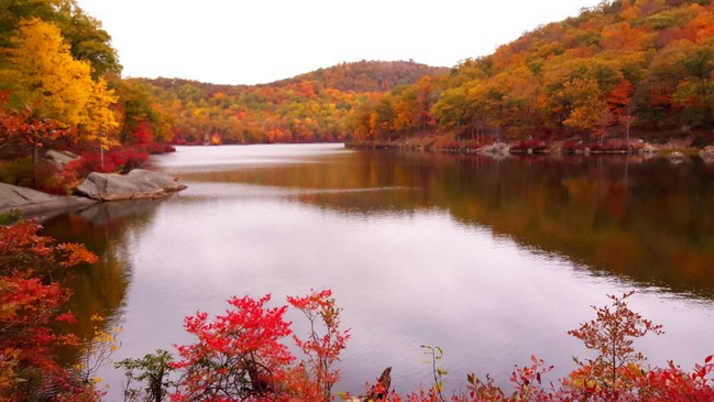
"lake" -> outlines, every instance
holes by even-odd
[[[420,383],[429,384],[431,372],[420,344],[440,346],[445,351],[441,366],[447,369],[446,390],[460,387],[468,373],[491,374],[503,385],[514,364],[526,365],[532,353],[555,366],[554,376],[561,376],[573,369],[572,356],[589,357],[583,345],[565,332],[594,317],[591,306],[607,304],[607,295],[636,290],[630,304],[634,310],[664,327],[665,335],[647,337],[635,343],[652,364],[663,365],[669,358],[688,369],[714,352],[714,165],[693,158],[676,165],[663,158],[619,157],[490,157],[423,153],[347,150],[339,144],[179,147],[176,153],[151,158],[153,168],[179,177],[190,188],[165,200],[109,203],[46,220],[46,232],[62,240],[82,242],[101,257],[99,265],[79,273],[70,283],[75,293],[71,303],[80,318],[80,333],[89,331],[88,317],[93,313],[107,317],[107,325],[121,325],[120,348],[113,358],[140,357],[160,347],[173,351],[173,344],[193,341],[183,330],[183,317],[199,311],[222,313],[230,296],[272,294],[272,305],[284,304],[287,295],[304,295],[312,289],[332,289],[352,335],[339,366],[344,374],[336,390],[360,392],[388,366],[392,366],[393,385],[400,391],[414,390]],[[122,373],[106,366],[100,374],[111,387],[110,398],[120,400]],[[289,315],[299,334],[306,328],[299,314]]]

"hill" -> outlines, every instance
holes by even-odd
[[[583,9],[578,16],[541,26],[500,47],[491,55],[463,62],[444,77],[393,91],[363,108],[353,121],[358,138],[365,141],[388,140],[429,132],[453,135],[453,139],[473,138],[479,142],[488,137],[505,136],[513,140],[568,138],[590,142],[601,142],[604,138],[615,136],[626,140],[631,130],[665,133],[669,136],[703,134],[704,141],[712,141],[710,132],[714,127],[714,7],[709,0],[617,0],[603,2],[592,8]]]
[[[231,143],[343,141],[352,137],[349,122],[358,108],[380,94],[398,87],[413,84],[426,74],[446,74],[449,69],[432,67],[410,61],[385,62],[381,61],[362,61],[354,63],[346,63],[268,84],[253,86],[218,85],[187,80],[162,78],[126,80],[123,86],[143,95],[158,120],[163,120],[177,143]],[[125,107],[137,106],[135,97],[125,95],[120,98],[132,102]],[[137,132],[138,126],[129,131]]]
[[[318,82],[326,87],[336,89],[345,92],[387,92],[401,85],[409,85],[416,82],[425,75],[441,75],[447,73],[450,69],[443,67],[433,67],[411,61],[367,61],[363,60],[359,62],[344,63],[328,68],[320,69],[288,79],[277,81],[267,85],[272,86],[284,86],[298,83],[303,81]]]

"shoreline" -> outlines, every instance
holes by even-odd
[[[0,183],[0,214],[9,213],[13,211],[20,211],[24,215],[30,217],[36,217],[40,215],[51,213],[51,215],[55,215],[76,210],[87,208],[98,203],[99,201],[77,196],[65,196],[53,195],[27,188]]]
[[[517,142],[494,142],[476,146],[470,143],[453,143],[440,146],[431,141],[395,141],[379,141],[345,142],[345,148],[356,150],[389,150],[459,154],[473,154],[491,156],[495,155],[502,156],[522,156],[526,155],[541,156],[579,156],[583,157],[592,156],[622,156],[633,155],[659,157],[670,157],[675,154],[702,157],[703,153],[711,154],[711,146],[700,148],[694,147],[670,146],[673,144],[665,144],[656,146],[646,142],[631,143],[629,149],[621,146],[612,147],[604,146],[583,146],[575,148],[568,148],[556,143],[524,144]]]
[[[165,198],[173,193],[184,190],[187,186],[178,182],[175,178],[161,173],[140,169],[135,169],[125,175],[109,173],[91,173],[75,190],[76,195],[69,195],[65,196],[48,194],[33,189],[0,183],[0,214],[18,211],[29,217],[34,217],[52,212],[52,216],[76,210],[80,210],[104,202]]]

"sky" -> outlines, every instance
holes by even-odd
[[[190,79],[218,84],[254,84],[271,82],[342,63],[364,60],[410,60],[435,66],[453,67],[461,60],[490,54],[500,45],[513,41],[523,33],[540,25],[577,15],[582,7],[594,7],[600,0],[428,0],[259,0],[77,0],[78,5],[89,14],[101,21],[119,55],[125,77],[158,77]]]

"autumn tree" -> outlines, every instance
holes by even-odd
[[[88,141],[97,141],[100,153],[100,164],[103,169],[104,166],[104,151],[108,150],[112,146],[118,144],[116,130],[118,123],[115,118],[115,114],[111,107],[118,101],[113,90],[108,89],[106,81],[101,78],[96,82],[92,82],[92,90],[89,98],[85,106],[80,126],[83,134],[83,140]]]
[[[57,12],[52,21],[58,26],[69,47],[70,52],[75,59],[88,62],[91,67],[92,77],[95,81],[101,77],[118,78],[122,68],[115,50],[111,45],[111,36],[103,29],[100,21],[88,15],[73,1],[61,1],[61,6],[56,8]]]
[[[563,122],[564,125],[581,130],[588,131],[602,129],[610,123],[610,113],[606,103],[602,98],[602,93],[597,83],[593,80],[576,79],[564,84],[563,93],[564,97],[570,105],[571,109],[569,116]]]
[[[0,49],[13,47],[12,40],[17,36],[22,20],[38,19],[56,25],[60,30],[62,35],[68,42],[72,56],[78,60],[88,61],[91,65],[94,79],[106,75],[118,75],[121,69],[116,52],[111,45],[111,37],[102,27],[99,21],[87,15],[77,4],[74,0],[0,0]],[[0,58],[0,68],[3,68],[2,58]]]
[[[625,145],[629,147],[630,137],[630,130],[633,125],[638,119],[636,112],[637,106],[634,97],[635,88],[629,80],[623,80],[614,87],[607,96],[607,102],[612,116],[625,130]]]
[[[69,51],[69,46],[64,40],[58,28],[52,24],[36,19],[31,19],[20,22],[20,35],[14,42],[16,46],[11,52],[14,70],[6,73],[16,78],[16,86],[11,94],[15,99],[15,104],[23,104],[31,107],[35,116],[42,118],[52,118],[63,122],[68,125],[78,125],[82,120],[82,112],[91,94],[93,87],[90,73],[91,69],[89,63],[75,60]]]
[[[573,373],[572,377],[584,376],[584,387],[586,391],[591,390],[601,391],[613,395],[622,389],[629,390],[633,388],[632,378],[628,374],[631,369],[639,370],[645,360],[645,356],[634,348],[634,341],[649,333],[662,334],[661,325],[656,325],[628,307],[627,300],[635,292],[629,292],[619,296],[608,295],[612,302],[612,306],[592,307],[596,312],[596,318],[583,324],[578,328],[567,333],[582,341],[588,349],[594,350],[597,354],[595,358],[584,361],[576,360],[581,368]]]
[[[136,79],[124,79],[117,83],[116,91],[118,98],[117,104],[119,128],[119,140],[121,144],[145,143],[144,137],[136,138],[136,133],[150,131],[151,135],[166,140],[172,139],[173,135],[170,128],[169,113],[180,115],[182,109],[180,100],[175,99],[169,107],[168,113],[160,104],[158,99],[152,95],[150,86]]]

